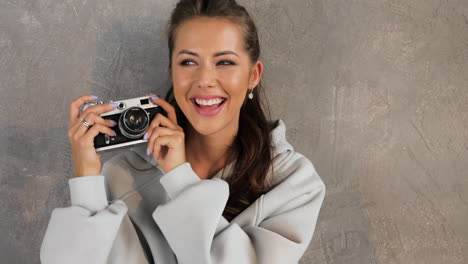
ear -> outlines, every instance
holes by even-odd
[[[249,89],[254,89],[257,85],[260,82],[263,71],[263,64],[259,59],[254,65],[252,68],[252,69],[249,81]]]

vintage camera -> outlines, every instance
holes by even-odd
[[[100,114],[103,119],[114,120],[117,124],[112,128],[115,132],[117,136],[109,136],[100,132],[94,139],[94,146],[97,152],[124,147],[133,146],[148,141],[143,139],[143,137],[147,130],[152,119],[159,113],[167,116],[167,113],[159,106],[152,101],[150,97],[155,94],[118,101],[109,100],[108,103],[117,103],[117,108],[111,111]],[[86,101],[80,108],[80,114],[89,107],[95,105],[102,104],[105,102],[98,100],[93,101]]]

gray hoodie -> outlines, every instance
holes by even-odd
[[[91,263],[102,264],[106,263],[209,264],[220,263],[247,264],[251,263],[278,264],[298,263],[311,241],[325,193],[325,186],[310,160],[294,150],[287,141],[285,124],[281,119],[272,133],[274,149],[273,154],[273,185],[270,191],[260,197],[230,222],[222,216],[229,194],[229,185],[221,176],[224,169],[226,177],[236,163],[231,163],[210,179],[200,180],[188,161],[165,173],[146,153],[146,144],[142,144],[117,154],[103,164],[101,175],[69,178],[71,207],[53,209],[40,250],[40,258],[42,264]]]

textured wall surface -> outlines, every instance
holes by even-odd
[[[297,150],[310,158],[327,186],[327,192],[313,241],[300,263],[468,263],[468,0],[334,0],[244,1],[259,28],[265,72],[263,79],[274,117],[283,119],[287,127],[288,139]],[[68,178],[72,176],[71,155],[67,135],[69,101],[85,93],[95,94],[105,99],[122,99],[153,92],[164,94],[167,89],[167,50],[163,30],[175,1],[125,0],[1,0],[0,6],[0,141],[2,154],[0,160],[0,258],[2,263],[39,263],[39,250],[52,209],[69,206]]]

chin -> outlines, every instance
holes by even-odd
[[[218,131],[222,128],[225,122],[224,117],[225,113],[222,112],[215,116],[208,117],[202,116],[193,109],[189,109],[187,112],[183,111],[191,125],[197,132],[204,135],[208,135]],[[192,108],[191,104],[189,107]]]
[[[195,131],[202,135],[207,136],[214,134],[220,130],[219,122],[214,122],[214,119],[213,121],[197,119],[199,120],[194,123],[190,122],[192,126]]]

